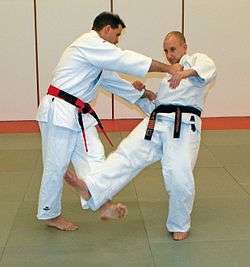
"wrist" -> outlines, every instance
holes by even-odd
[[[166,65],[166,71],[164,71],[172,75],[175,73],[175,69],[174,69],[173,65],[167,65],[166,63],[165,67]]]
[[[141,96],[141,98],[147,98],[147,91],[146,88]]]
[[[141,89],[143,90],[139,91],[141,94],[140,98],[145,98],[146,96],[146,89]]]
[[[197,76],[198,75],[196,71],[192,69],[188,69],[183,71],[184,77],[185,78],[187,78],[191,76]]]

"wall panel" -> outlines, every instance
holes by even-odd
[[[218,2],[192,0],[194,1],[185,1],[185,30],[190,52],[205,52],[215,60],[218,70],[218,77],[215,86],[208,96],[205,108],[204,116],[250,116],[250,92],[249,88],[250,78],[249,72],[250,44],[250,33],[248,13],[250,2],[246,0],[240,0],[236,2],[223,0]],[[0,35],[1,45],[0,53],[1,89],[0,112],[0,120],[27,120],[34,119],[37,107],[35,61],[33,0],[0,0],[0,25],[2,30]],[[44,95],[52,76],[52,72],[66,46],[70,44],[74,39],[91,28],[94,17],[104,10],[110,10],[110,0],[74,0],[70,1],[64,0],[36,0],[37,8],[38,52],[39,59],[38,63],[39,71],[40,96]],[[162,51],[162,40],[167,32],[173,30],[181,30],[182,1],[167,1],[163,0],[147,1],[140,0],[134,1],[113,0],[113,10],[123,18],[127,26],[124,34],[121,39],[120,47],[137,51],[159,60],[164,60],[164,55]],[[115,118],[137,118],[143,116],[137,108],[115,96]],[[94,105],[101,118],[111,118],[111,94],[101,91]],[[153,74],[148,74],[144,80],[148,88],[156,90],[163,75]],[[121,75],[132,82],[136,77]]]
[[[0,70],[1,82],[0,91],[1,95],[0,102],[0,120],[30,120],[34,119],[37,105],[36,94],[35,71],[34,40],[33,6],[33,0],[0,0],[0,26],[1,30],[0,37]]]
[[[218,1],[207,1],[193,0],[191,1],[185,1],[185,31],[189,44],[190,52],[204,52],[213,58],[216,63],[218,71],[218,77],[215,86],[208,95],[205,110],[204,116],[218,117],[219,116],[250,116],[250,89],[249,91],[250,77],[249,73],[250,65],[249,61],[250,57],[250,39],[249,16],[250,2],[247,0],[230,1],[226,0]]]
[[[162,42],[167,32],[174,30],[181,30],[181,0],[175,1],[167,1],[163,0],[147,1],[142,0],[130,1],[128,6],[128,1],[118,0],[114,0],[114,12],[119,14],[123,19],[127,27],[125,33],[122,37],[120,44],[122,48],[133,50],[144,54],[161,61],[165,60],[162,46]],[[138,118],[143,116],[141,112],[135,107],[129,104],[117,97],[115,97],[115,118]],[[158,87],[162,75],[154,74],[148,74],[146,79],[143,79],[148,87],[154,90]],[[126,77],[133,82],[137,77]]]
[[[39,60],[40,86],[42,95],[45,94],[52,77],[52,72],[59,60],[65,48],[79,36],[85,32],[87,32],[91,29],[94,18],[101,12],[105,10],[110,11],[110,0],[91,0],[86,1],[80,0],[52,0],[54,1],[46,0],[42,1],[37,1],[38,40]],[[100,91],[94,105],[97,112],[101,118],[111,118],[111,93],[104,93]]]

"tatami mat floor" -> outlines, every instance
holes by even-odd
[[[82,266],[123,266],[216,267],[241,267],[250,266],[250,130],[225,130],[223,131],[203,131],[201,148],[195,170],[196,188],[196,198],[193,212],[192,229],[190,237],[186,241],[177,242],[173,241],[165,229],[168,200],[162,181],[160,164],[157,163],[143,170],[114,200],[126,203],[129,209],[129,216],[123,222],[111,221],[100,221],[98,212],[84,211],[80,209],[78,194],[65,184],[63,196],[63,207],[65,216],[80,225],[80,230],[73,232],[62,232],[47,227],[36,220],[37,199],[42,169],[40,143],[39,134],[0,134],[0,266],[36,266],[69,266],[73,267]],[[110,135],[116,146],[127,132],[117,132]],[[104,142],[108,154],[111,148]]]

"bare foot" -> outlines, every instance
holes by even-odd
[[[128,210],[126,206],[121,203],[114,204],[110,201],[106,203],[100,208],[100,210],[101,216],[100,214],[101,219],[105,220],[110,219],[122,219],[126,218],[127,214],[128,214]]]
[[[80,227],[67,220],[61,215],[57,217],[52,219],[46,220],[45,222],[49,227],[53,227],[59,230],[66,231],[73,231],[78,229]]]
[[[172,235],[173,240],[178,241],[180,241],[188,238],[189,233],[187,232],[173,232]]]
[[[89,200],[91,197],[91,195],[84,181],[78,178],[76,174],[68,170],[65,174],[64,176],[64,180],[70,185],[76,189],[78,189],[80,193],[80,194],[85,200]]]

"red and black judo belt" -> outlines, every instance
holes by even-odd
[[[157,114],[160,113],[175,113],[174,130],[173,138],[178,138],[180,137],[181,125],[182,117],[182,113],[189,113],[194,114],[200,117],[201,115],[201,111],[193,107],[189,106],[166,105],[160,105],[154,109],[150,115],[150,116],[146,132],[144,139],[149,140],[151,140],[154,130],[155,123]],[[195,122],[194,116],[191,116],[191,121]],[[196,125],[192,124],[192,130],[195,130],[195,126]]]
[[[111,141],[107,135],[101,122],[96,113],[89,104],[84,102],[80,99],[70,94],[51,85],[50,84],[47,94],[60,98],[61,99],[62,99],[78,108],[78,120],[81,128],[85,147],[87,153],[88,149],[86,139],[85,131],[82,118],[82,114],[87,114],[87,113],[93,116],[97,122],[99,127],[110,144],[111,144],[112,147],[113,145]]]

